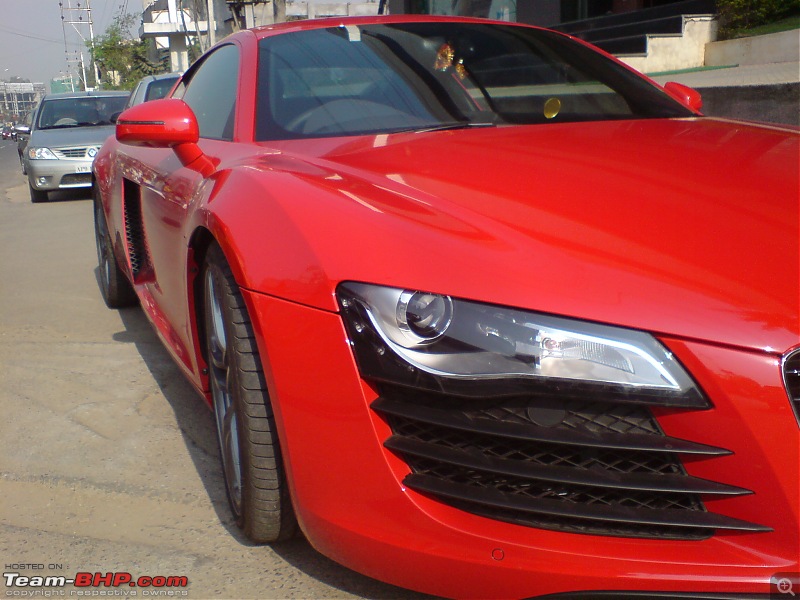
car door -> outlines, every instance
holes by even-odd
[[[197,367],[193,360],[189,303],[187,248],[191,232],[188,227],[189,216],[202,199],[207,182],[203,175],[182,165],[173,150],[125,146],[118,157],[123,180],[123,209],[131,271],[144,308],[168,347],[190,372],[196,373]],[[193,110],[197,118],[201,138],[198,145],[215,163],[233,137],[239,67],[239,47],[228,43],[207,55],[187,75],[173,97],[181,97]]]

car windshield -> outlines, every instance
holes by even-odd
[[[530,124],[619,119],[687,117],[694,114],[641,77],[585,46],[556,33],[537,29],[491,24],[438,22],[368,25],[350,25],[276,35],[261,40],[259,55],[257,131],[258,140],[288,139],[478,126]]]
[[[124,109],[128,97],[122,95],[118,96],[91,96],[76,98],[61,98],[44,100],[38,117],[37,124],[37,129],[46,129],[109,125],[113,123],[112,118]]]

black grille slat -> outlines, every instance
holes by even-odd
[[[663,461],[663,454],[652,454],[644,452],[613,449],[596,450],[590,447],[537,442],[533,440],[509,440],[470,432],[445,430],[441,427],[390,416],[389,423],[396,434],[405,438],[433,443],[440,447],[457,449],[472,448],[480,448],[482,453],[488,457],[522,461],[554,467],[565,466],[589,469],[600,467],[611,472],[630,473],[680,474],[684,472],[672,461]]]
[[[588,519],[594,521],[606,521],[632,524],[709,529],[725,529],[743,531],[770,531],[770,528],[754,524],[701,510],[680,510],[671,508],[639,510],[629,507],[571,503],[566,503],[545,499],[517,496],[510,496],[489,488],[476,488],[443,481],[435,477],[419,474],[411,474],[404,479],[405,485],[420,492],[446,497],[463,502],[478,502],[485,506],[493,506],[499,508],[573,519]]]
[[[590,432],[542,427],[526,423],[512,423],[472,417],[444,410],[409,404],[382,397],[373,402],[372,407],[378,412],[416,420],[453,429],[512,438],[599,448],[609,448],[717,456],[731,454],[727,450],[664,436],[608,433],[604,434],[594,434]]]
[[[645,434],[661,434],[660,430],[656,427],[648,415],[643,418],[642,413],[644,409],[640,406],[629,406],[621,405],[615,410],[614,414],[610,414],[596,403],[586,402],[584,403],[575,403],[566,416],[562,424],[572,429],[583,429],[593,432],[612,432],[628,434],[640,433]],[[530,419],[525,413],[526,406],[505,406],[500,408],[482,409],[471,411],[470,416],[485,416],[506,422],[530,423]]]
[[[718,499],[749,494],[750,490],[688,475],[681,462],[681,455],[709,461],[730,454],[729,450],[666,436],[648,407],[641,404],[523,396],[487,399],[438,394],[385,385],[371,407],[386,420],[392,432],[383,445],[407,464],[411,471],[402,482],[409,488],[463,511],[488,518],[531,527],[586,534],[657,539],[699,540],[710,537],[716,530],[769,531],[767,527],[706,511],[700,495]]]
[[[646,491],[698,493],[728,496],[750,494],[749,490],[726,485],[703,479],[679,475],[657,475],[638,473],[629,473],[624,476],[609,470],[546,466],[524,461],[488,458],[481,453],[472,453],[468,451],[446,448],[393,435],[383,445],[396,452],[476,470],[481,470],[501,475],[516,476],[557,483]]]

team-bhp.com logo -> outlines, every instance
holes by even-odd
[[[101,573],[79,572],[70,578],[63,576],[31,576],[13,572],[4,572],[3,576],[7,588],[48,588],[53,590],[71,585],[80,589],[71,591],[70,595],[99,595],[81,588],[124,588],[141,588],[141,596],[167,596],[186,595],[186,590],[179,590],[183,593],[176,593],[175,588],[188,588],[188,578],[184,576],[142,576],[135,578],[129,572],[115,572]],[[24,595],[22,594],[10,594],[8,589],[5,595]],[[125,595],[137,595],[133,592]]]

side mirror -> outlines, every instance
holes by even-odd
[[[696,90],[688,86],[675,82],[669,82],[664,85],[664,89],[674,98],[689,108],[694,111],[699,112],[703,105],[701,94]]]
[[[171,148],[184,144],[195,144],[199,139],[199,127],[195,116],[189,107],[182,100],[172,99],[165,99],[137,105],[124,111],[118,116],[116,124],[116,139],[124,144],[157,148]]]
[[[30,127],[25,125],[15,125],[14,130],[19,134],[29,134],[30,132]]]
[[[139,104],[122,112],[116,122],[116,139],[123,144],[156,148],[172,148],[184,166],[198,172],[207,178],[215,169],[215,165],[202,151],[197,144],[199,137],[199,128],[196,117],[189,106],[180,99],[162,99]]]

